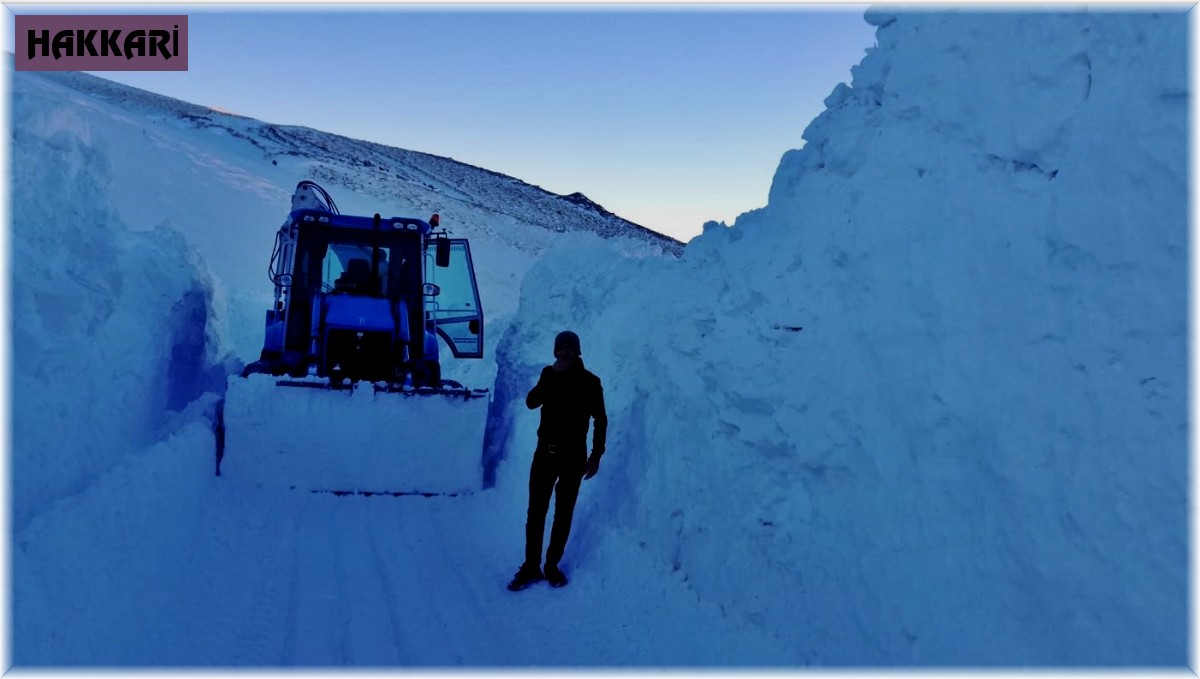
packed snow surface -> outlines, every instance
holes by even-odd
[[[13,79],[13,408],[13,660],[17,665],[388,666],[974,666],[1185,665],[1187,654],[1187,22],[1185,13],[1098,13],[1081,10],[1060,13],[868,12],[878,41],[805,131],[803,149],[784,153],[766,205],[729,225],[710,223],[681,255],[602,212],[451,161],[228,116],[91,80],[16,73]],[[247,485],[215,475],[216,415],[227,375],[256,357],[270,293],[265,264],[292,187],[300,178],[318,178],[348,214],[434,212],[472,240],[489,326],[488,361],[448,367],[454,380],[493,390],[483,451],[460,451],[480,472],[478,491],[457,497],[342,497]],[[585,365],[603,379],[611,424],[600,475],[584,483],[565,563],[572,585],[510,594],[502,586],[521,560],[527,476],[538,419],[523,400],[564,327],[580,333]],[[276,412],[284,429],[313,413],[300,408]]]

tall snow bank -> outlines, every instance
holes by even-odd
[[[212,313],[209,279],[179,234],[164,227],[134,233],[119,220],[107,192],[112,163],[121,162],[120,151],[97,143],[85,118],[75,108],[18,89],[13,102],[12,268],[13,274],[13,438],[12,457],[13,527],[17,531],[60,499],[76,493],[130,453],[153,443],[166,432],[174,411],[180,411],[205,391],[220,387],[222,370],[214,365],[222,341],[209,321]]]
[[[1075,13],[869,13],[879,41],[805,132],[805,149],[784,154],[766,208],[742,216],[732,228],[711,223],[678,263],[627,260],[602,248],[552,251],[525,278],[519,312],[501,345],[498,384],[508,457],[496,475],[505,487],[520,491],[537,420],[520,402],[563,326],[581,333],[586,364],[604,380],[610,413],[610,453],[581,501],[572,558],[585,562],[598,531],[608,543],[650,550],[703,598],[793,644],[798,663],[951,665],[1185,664],[1187,657],[1187,439],[1186,390],[1187,30],[1185,14]]]

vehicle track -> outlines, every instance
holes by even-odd
[[[218,481],[207,496],[191,530],[195,537],[171,588],[179,594],[175,607],[146,625],[152,629],[155,649],[147,662],[163,665],[332,668],[341,667],[462,667],[704,665],[735,658],[782,664],[794,653],[775,645],[753,629],[740,629],[678,581],[637,555],[623,561],[620,572],[602,573],[583,565],[570,587],[558,591],[542,584],[515,595],[503,588],[519,560],[522,519],[509,501],[492,491],[456,498],[334,496],[256,488]],[[123,649],[124,656],[136,657],[137,649]]]

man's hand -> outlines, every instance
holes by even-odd
[[[590,479],[596,475],[599,469],[600,461],[600,456],[594,454],[589,457],[587,464],[587,470],[584,476],[585,480]]]
[[[551,366],[555,371],[560,373],[572,366],[578,358],[578,354],[572,349],[564,347],[556,347],[554,353],[556,359],[555,363]]]

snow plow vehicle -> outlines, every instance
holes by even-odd
[[[266,311],[263,346],[259,359],[228,380],[223,412],[224,444],[218,460],[218,475],[239,481],[337,493],[451,495],[476,491],[482,486],[481,454],[488,407],[488,389],[471,389],[441,376],[439,337],[455,358],[483,358],[484,323],[468,241],[448,236],[435,213],[428,221],[411,217],[349,216],[340,214],[329,193],[311,181],[301,181],[293,193],[292,210],[277,233],[269,269],[275,304]]]

